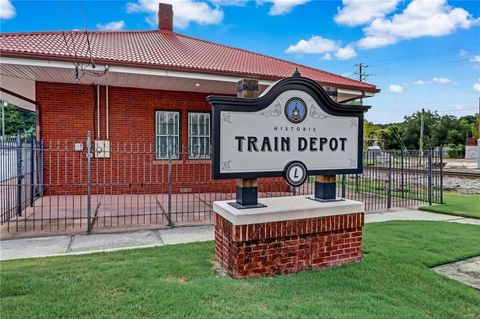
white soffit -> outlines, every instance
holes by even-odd
[[[243,77],[237,77],[212,74],[177,71],[110,65],[106,76],[97,77],[86,74],[79,82],[74,78],[75,68],[74,63],[66,62],[12,58],[5,57],[0,59],[2,72],[1,73],[14,77],[39,81],[70,83],[79,83],[88,84],[97,83],[103,85],[107,85],[142,88],[199,92],[222,94],[236,94],[236,89],[237,83]],[[275,81],[259,80],[260,89],[263,90]],[[90,65],[86,69],[89,71],[95,71],[104,70],[105,65],[97,65],[94,70]]]
[[[33,101],[35,101],[35,81],[24,79],[12,77],[4,75],[3,70],[0,74],[0,87],[1,87]],[[2,91],[0,94],[0,99],[7,101],[11,104],[21,108],[26,109],[32,111],[36,111],[36,106],[32,103],[18,97]]]
[[[362,96],[362,93],[366,94],[365,95],[365,97],[371,97],[375,95],[375,93],[369,92],[364,92],[356,90],[352,90],[340,88],[337,89],[338,94],[340,94],[352,96]]]

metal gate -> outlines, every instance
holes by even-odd
[[[0,221],[2,224],[8,221],[15,216],[21,216],[25,208],[33,205],[35,198],[41,194],[41,174],[37,174],[39,165],[41,165],[41,157],[37,149],[38,145],[33,138],[21,138],[19,133],[16,138],[5,138],[0,141]]]
[[[218,200],[233,200],[235,196],[235,180],[211,180],[211,161],[196,155],[194,150],[181,149],[176,152],[171,148],[164,150],[156,149],[154,143],[120,142],[110,144],[108,152],[96,150],[89,136],[80,141],[37,141],[33,138],[23,140],[18,134],[17,138],[3,140],[0,144],[0,156],[1,226],[2,232],[34,232],[41,231],[54,232],[89,231],[108,228],[151,227],[206,224],[212,222],[212,202]],[[365,151],[364,156],[364,174],[337,175],[337,196],[364,202],[368,211],[388,209],[394,207],[412,206],[424,203],[442,203],[442,186],[443,166],[442,150],[414,151]],[[286,184],[282,178],[259,178],[259,197],[271,197],[313,194],[314,178],[312,177],[299,188],[293,188]],[[158,158],[160,153],[169,155],[162,159]]]

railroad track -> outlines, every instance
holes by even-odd
[[[447,170],[443,170],[444,176],[458,177],[473,178],[480,178],[480,171],[463,171]]]

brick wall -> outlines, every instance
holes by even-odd
[[[211,108],[206,100],[208,94],[202,93],[155,90],[118,87],[111,87],[109,89],[109,123],[110,139],[112,143],[125,142],[154,143],[154,136],[155,132],[154,121],[155,110],[173,110],[181,112],[181,132],[182,146],[187,144],[187,117],[188,111],[195,111],[210,112]],[[40,123],[42,128],[41,137],[46,140],[85,140],[87,131],[91,130],[92,136],[97,136],[97,125],[95,109],[95,100],[96,88],[92,85],[70,84],[42,82],[36,82],[36,98],[40,105],[41,118]],[[101,139],[105,139],[105,116],[106,112],[105,99],[105,88],[103,85],[100,90],[101,102]]]
[[[307,269],[313,269],[336,266],[357,261],[362,258],[361,248],[364,213],[354,213],[352,214],[267,223],[244,225],[233,225],[221,216],[217,214],[215,218],[215,247],[216,259],[220,266],[235,278],[279,275],[298,272]]]
[[[155,159],[155,110],[171,110],[180,112],[180,136],[183,154],[179,160],[174,161],[172,172],[173,192],[180,192],[188,189],[192,192],[235,192],[235,181],[211,181],[210,160],[189,160],[186,152],[188,143],[188,111],[211,112],[211,106],[206,102],[207,93],[201,93],[142,89],[110,86],[109,91],[109,139],[111,143],[111,157],[107,159],[92,159],[92,183],[99,185],[92,188],[93,193],[121,194],[126,193],[164,193],[167,189],[167,161],[159,161]],[[36,82],[36,99],[40,105],[40,115],[41,137],[47,150],[44,155],[44,163],[46,194],[77,194],[86,192],[86,146],[83,152],[73,152],[74,142],[82,142],[85,146],[87,131],[91,132],[92,140],[97,139],[96,87],[91,85]],[[105,86],[100,88],[100,139],[106,139],[106,117]],[[278,188],[274,189],[262,182],[259,186],[260,191],[287,191],[288,187],[281,178],[276,178]]]

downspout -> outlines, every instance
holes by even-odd
[[[109,140],[109,87],[107,83],[106,88],[106,140]]]
[[[99,141],[101,137],[100,130],[100,86],[101,85],[97,84],[97,138]]]

